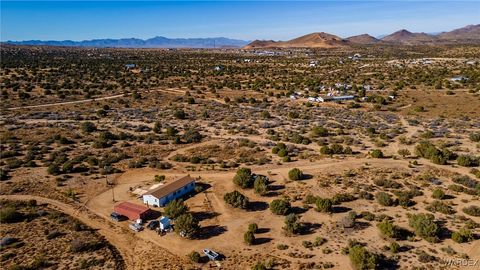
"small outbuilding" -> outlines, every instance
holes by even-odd
[[[149,191],[142,196],[144,203],[152,206],[163,207],[171,201],[179,198],[193,191],[195,187],[195,179],[188,175],[179,179],[164,185],[162,185],[154,189]]]
[[[125,216],[131,220],[137,220],[139,219],[144,220],[148,218],[151,214],[151,210],[147,207],[128,202],[121,202],[121,203],[114,205],[114,212],[119,214]]]

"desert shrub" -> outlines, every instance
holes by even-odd
[[[250,231],[254,233],[256,233],[258,229],[258,225],[255,223],[250,223],[248,227],[248,231]]]
[[[400,188],[403,186],[401,184],[395,181],[389,179],[381,178],[377,178],[379,179],[375,179],[374,182],[375,185],[387,188],[391,188],[396,189]]]
[[[94,123],[87,121],[88,122],[84,122],[81,124],[81,128],[82,132],[86,133],[90,133],[96,131],[97,129]]]
[[[175,111],[173,115],[175,118],[180,119],[186,119],[187,116],[184,110],[180,109],[179,109]]]
[[[480,132],[473,132],[471,133],[470,133],[469,137],[471,141],[476,142],[480,142]]]
[[[24,215],[16,210],[15,208],[11,207],[7,207],[0,209],[0,223],[13,223],[22,221],[24,219]]]
[[[284,250],[288,249],[288,245],[284,244],[279,244],[276,246],[278,250]]]
[[[187,238],[192,238],[198,230],[199,228],[198,222],[190,213],[186,213],[179,216],[175,219],[175,232]]]
[[[322,245],[326,243],[327,241],[328,240],[322,237],[318,236],[317,236],[313,242],[314,243],[312,243],[314,247],[317,247]]]
[[[267,270],[267,268],[263,262],[258,262],[250,269],[255,270]]]
[[[413,214],[408,216],[409,226],[414,229],[416,235],[421,237],[430,242],[434,242],[438,240],[437,236],[439,232],[439,228],[437,224],[434,219],[434,216],[431,214]]]
[[[185,131],[182,137],[185,141],[187,143],[197,143],[201,141],[203,137],[199,132],[198,130],[191,128]]]
[[[275,199],[270,203],[269,207],[272,213],[279,215],[286,215],[290,210],[290,208],[291,206],[289,201],[285,199]]]
[[[441,200],[441,199],[445,198],[445,194],[443,190],[439,188],[437,188],[433,190],[432,195],[433,198]]]
[[[244,233],[244,242],[248,245],[252,245],[254,243],[255,239],[254,233],[252,231],[248,230],[248,231]]]
[[[318,126],[314,126],[316,127],[313,127],[311,133],[312,137],[325,137],[329,135],[329,133],[328,129],[323,127]]]
[[[473,216],[480,217],[480,207],[473,205],[470,206],[462,209],[463,212],[471,216]]]
[[[397,203],[396,202],[391,196],[391,195],[385,192],[377,192],[375,195],[375,197],[378,203],[383,206],[393,206]]]
[[[389,246],[389,248],[390,252],[394,253],[398,253],[400,249],[400,245],[396,242],[392,242]]]
[[[415,148],[415,154],[418,156],[431,160],[433,163],[443,165],[447,164],[448,160],[454,157],[454,155],[446,149],[442,151],[436,148],[431,142],[427,141],[421,141]]]
[[[251,169],[247,168],[239,168],[236,173],[236,174],[233,179],[233,181],[236,185],[241,187],[244,188],[248,188],[252,186],[254,182],[253,173],[252,175]]]
[[[364,211],[360,213],[360,216],[364,219],[368,221],[373,221],[375,218],[375,214],[372,213],[367,211]]]
[[[164,210],[164,215],[172,219],[175,219],[180,216],[184,214],[188,211],[188,206],[184,204],[183,200],[179,199],[175,199],[167,204]]]
[[[383,152],[379,149],[376,149],[372,150],[371,154],[370,152],[371,157],[376,158],[383,158],[384,156]]]
[[[425,209],[431,212],[439,212],[445,214],[454,214],[455,212],[455,211],[451,206],[446,204],[445,202],[437,200],[435,200],[426,207]]]
[[[358,270],[369,269],[375,269],[377,268],[379,263],[379,256],[366,250],[366,248],[360,245],[355,245],[351,247],[350,247],[348,251],[349,257],[353,267]]]
[[[285,225],[283,228],[288,235],[295,234],[296,234],[299,232],[300,228],[300,223],[298,222],[299,218],[297,214],[291,213],[292,214],[288,214],[285,218]]]
[[[254,182],[254,189],[255,193],[256,193],[263,196],[264,195],[266,195],[268,191],[268,185],[267,180],[265,176],[257,176]]]
[[[423,263],[427,263],[435,261],[436,259],[435,257],[429,254],[424,251],[420,251],[417,253],[419,262]]]
[[[478,181],[471,178],[465,175],[463,176],[457,176],[452,179],[452,181],[458,184],[460,184],[468,188],[470,188],[474,189],[480,187],[480,183]]]
[[[393,222],[387,219],[384,219],[383,221],[377,224],[377,227],[380,231],[383,236],[389,238],[397,238],[399,233],[399,230],[397,226],[393,224]]]
[[[76,238],[70,242],[70,250],[75,253],[90,251],[94,251],[104,247],[105,245],[104,243],[97,241],[88,241],[78,238]]]
[[[331,213],[332,211],[332,209],[333,203],[331,199],[318,197],[316,201],[316,210],[320,212]]]
[[[469,242],[474,240],[474,237],[472,233],[469,229],[463,228],[456,232],[453,232],[451,237],[453,241],[457,242],[458,243],[462,243]]]
[[[409,156],[411,154],[409,150],[407,149],[400,149],[396,152],[404,158],[407,156]]]
[[[348,202],[356,200],[357,198],[353,195],[349,193],[337,193],[337,194],[333,196],[331,200],[333,205],[337,205],[342,203],[344,202]]]
[[[292,169],[288,172],[289,179],[292,180],[296,181],[297,180],[302,180],[304,177],[303,173],[300,169],[296,168]]]
[[[196,251],[192,251],[188,256],[190,260],[191,261],[195,263],[199,263],[201,260],[201,255]]]
[[[248,197],[245,196],[238,191],[235,190],[235,191],[228,193],[225,194],[224,197],[225,202],[236,208],[240,208],[244,209],[248,208],[249,201]]]
[[[457,164],[461,166],[468,167],[474,167],[479,165],[479,158],[476,157],[471,155],[461,155],[457,157]]]

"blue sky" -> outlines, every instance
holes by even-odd
[[[1,1],[1,28],[0,37],[1,41],[38,39],[47,40],[79,40],[101,38],[148,38],[156,36],[177,37],[224,37],[244,39],[264,39],[285,40],[313,32],[327,32],[344,37],[365,33],[369,33],[375,36],[390,33],[403,28],[416,32],[436,32],[458,28],[470,24],[480,24],[480,1],[415,1],[411,0],[395,1],[312,1],[305,2],[295,1],[239,1],[178,1],[174,2],[162,1],[49,1]]]

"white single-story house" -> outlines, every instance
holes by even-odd
[[[179,198],[193,191],[195,187],[195,179],[188,175],[167,184],[158,187],[154,189],[149,191],[142,196],[144,203],[151,206],[163,207],[171,201]]]

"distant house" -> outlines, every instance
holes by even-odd
[[[214,67],[215,72],[216,71],[220,71],[224,69],[224,67],[220,65],[218,65]]]
[[[188,175],[181,178],[172,182],[158,187],[145,193],[142,197],[145,204],[153,206],[162,207],[169,203],[171,201],[179,198],[193,191],[195,187],[195,179]]]
[[[318,63],[317,61],[313,60],[311,62],[310,60],[309,67],[316,67]]]
[[[353,100],[354,98],[354,96],[352,95],[346,95],[344,96],[325,96],[319,97],[316,99],[320,102],[337,101],[349,100]]]
[[[127,70],[130,69],[132,69],[136,67],[136,65],[134,64],[126,64],[125,67]]]
[[[142,205],[138,205],[133,203],[127,202],[121,202],[121,203],[114,205],[114,212],[119,214],[125,216],[131,220],[136,220],[140,219],[144,220],[150,216],[152,212],[149,208]]]

